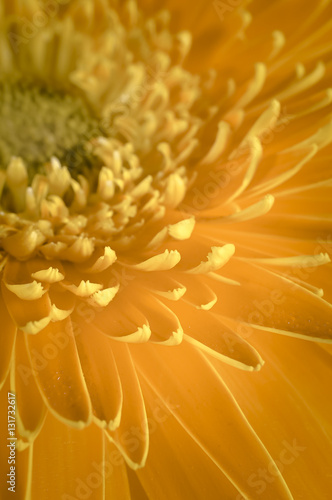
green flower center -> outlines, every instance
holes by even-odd
[[[20,157],[26,164],[31,178],[37,172],[43,172],[43,165],[50,161],[51,157],[55,156],[71,170],[79,171],[82,164],[88,163],[88,154],[85,149],[85,143],[92,138],[102,134],[98,120],[94,117],[86,104],[80,97],[71,95],[39,86],[22,83],[9,84],[0,82],[0,168],[6,168],[12,157]]]

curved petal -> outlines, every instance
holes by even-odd
[[[48,412],[42,433],[33,445],[33,453],[31,459],[31,499],[44,498],[48,492],[55,498],[64,499],[81,498],[85,496],[100,500],[104,499],[104,493],[106,470],[104,463],[103,432],[99,427],[92,425],[86,428],[83,437],[81,430],[67,426]],[[112,474],[110,466],[107,470],[108,477]]]
[[[147,318],[133,303],[131,296],[120,292],[110,304],[101,310],[96,309],[89,305],[82,303],[77,306],[76,311],[82,319],[89,322],[93,321],[95,326],[103,333],[117,340],[131,343],[142,342],[146,342],[150,339],[151,332]]]
[[[332,484],[331,471],[331,453],[332,439],[331,417],[332,407],[331,398],[326,397],[330,392],[330,383],[332,372],[331,356],[314,344],[290,338],[279,337],[267,332],[257,332],[252,334],[250,341],[259,347],[264,356],[266,363],[261,372],[253,374],[250,380],[241,373],[222,366],[219,362],[212,360],[217,370],[223,374],[223,378],[241,406],[248,419],[254,421],[256,431],[267,445],[270,452],[286,480],[294,497],[306,499],[317,498],[328,498]],[[261,472],[256,469],[252,484],[252,493],[266,492],[268,483],[272,481],[273,475],[269,469]]]
[[[8,290],[2,281],[2,296],[5,302],[5,304],[10,314],[18,328],[22,329],[28,333],[35,334],[42,328],[51,321],[51,313],[52,315],[51,305],[48,294],[46,293],[40,298],[33,301],[33,307],[27,307],[26,301],[20,298],[14,293]]]
[[[31,484],[29,459],[31,455],[31,447],[28,446],[23,450],[18,451],[18,446],[16,447],[15,456],[15,465],[8,463],[10,448],[6,445],[12,443],[7,439],[8,421],[8,416],[7,411],[0,411],[0,418],[1,439],[0,450],[0,467],[2,471],[8,471],[6,474],[10,472],[10,465],[15,466],[15,493],[7,490],[11,485],[7,483],[7,479],[0,482],[0,497],[5,499],[10,498],[28,498],[29,483]],[[2,408],[8,408],[8,395],[11,391],[8,376],[3,388],[0,392],[0,404]],[[14,436],[19,438],[19,435]]]
[[[134,299],[136,304],[148,320],[151,332],[150,342],[160,343],[164,345],[174,346],[182,342],[183,336],[183,329],[177,316],[173,311],[173,307],[171,308],[167,307],[162,301],[155,297],[150,293],[146,291],[144,296],[138,288]]]
[[[266,449],[251,427],[228,389],[218,374],[196,349],[186,344],[170,349],[166,349],[161,346],[132,346],[133,356],[142,376],[199,446],[202,448],[238,490],[245,496],[251,496],[251,490],[247,478],[259,468],[269,466],[275,475],[275,482],[269,486],[269,493],[271,498],[292,500],[292,497],[281,475]],[[173,405],[168,402],[171,396]]]
[[[41,395],[48,409],[60,419],[68,424],[81,428],[89,424],[91,419],[91,403],[79,360],[74,338],[79,332],[74,330],[70,318],[56,323],[51,323],[36,335],[30,335],[26,337],[30,361]]]
[[[75,338],[77,349],[85,380],[89,393],[96,421],[103,427],[107,427],[113,429],[119,426],[121,415],[123,397],[121,383],[112,349],[112,340],[101,333],[91,325],[84,324],[82,321],[78,321],[81,331]],[[74,314],[72,317],[73,321],[78,320]]]
[[[250,371],[256,370],[260,370],[264,362],[258,352],[244,339],[228,326],[222,322],[221,318],[216,315],[203,311],[199,311],[181,305],[177,312],[184,331],[184,339],[189,343],[195,346],[205,352],[235,367]]]
[[[0,291],[0,319],[1,317],[2,328],[5,333],[0,335],[0,354],[1,358],[0,367],[0,389],[5,381],[9,370],[17,329],[15,324],[9,314]]]
[[[17,427],[21,436],[32,442],[40,431],[42,427],[45,418],[46,412],[45,406],[37,386],[35,380],[28,355],[24,335],[21,331],[16,338],[15,352],[11,372],[11,390],[16,394],[17,408]]]
[[[112,442],[104,435],[104,468],[105,486],[103,499],[111,499],[132,500],[133,498],[131,491],[131,482],[128,476],[128,469],[120,452]]]
[[[141,382],[145,400],[147,405],[147,411],[150,434],[150,448],[146,466],[136,472],[139,479],[150,498],[170,498],[178,500],[186,498],[207,498],[212,499],[219,498],[222,491],[223,498],[236,499],[238,491],[230,482],[212,460],[179,423],[162,401],[142,377]],[[171,471],[172,481],[168,479]],[[172,405],[172,397],[170,396],[170,401]]]
[[[241,286],[234,288],[217,283],[213,286],[221,298],[214,308],[226,317],[234,318],[238,321],[258,328],[267,329],[284,335],[288,335],[309,340],[317,340],[330,342],[332,338],[332,322],[331,318],[332,306],[317,295],[295,283],[286,277],[266,269],[261,266],[252,264],[248,260],[244,262],[237,260],[235,264],[230,263],[228,268],[229,276],[239,281]],[[290,273],[294,272],[294,268]]]
[[[113,342],[113,352],[116,359],[124,397],[123,402],[123,407],[120,425],[115,431],[106,431],[110,439],[114,442],[125,458],[129,466],[135,470],[145,465],[148,452],[149,442],[149,435],[147,419],[144,401],[136,371],[128,347],[117,342]]]

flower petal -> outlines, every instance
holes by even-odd
[[[49,267],[49,268],[34,272],[31,276],[35,279],[44,282],[51,284],[56,283],[63,280],[64,276],[57,268]]]
[[[149,435],[146,411],[144,401],[139,382],[134,365],[131,358],[130,352],[127,346],[114,342],[112,348],[116,360],[121,381],[121,384],[124,397],[123,402],[123,407],[120,425],[115,431],[107,431],[107,435],[113,441],[124,456],[129,466],[135,470],[145,465],[148,452],[149,442]]]
[[[104,496],[105,479],[106,471],[109,479],[112,474],[111,468],[104,465],[103,438],[103,431],[95,425],[91,425],[84,430],[84,440],[80,430],[66,425],[48,412],[42,435],[35,441],[31,458],[32,475],[31,480],[31,498],[43,498],[47,490],[56,499],[79,498],[83,494],[93,494],[93,498],[97,500],[103,500]],[[66,450],[64,454],[64,444]]]
[[[140,373],[148,384],[162,400],[178,421],[187,431],[197,444],[202,448],[233,484],[245,497],[251,495],[251,488],[248,482],[248,477],[260,468],[268,466],[273,472],[275,478],[274,482],[268,485],[270,495],[280,499],[292,500],[292,497],[281,475],[267,451],[247,421],[230,392],[217,373],[196,349],[186,343],[172,349],[164,349],[160,346],[145,345],[144,352],[140,346],[132,346],[132,352]],[[149,363],[145,361],[149,355]]]
[[[131,496],[132,486],[131,481],[129,481],[129,470],[120,452],[112,442],[106,437],[104,437],[104,467],[105,471],[104,474],[105,480],[104,499],[111,499],[132,500],[132,494]]]
[[[98,283],[92,283],[88,280],[86,281],[82,280],[78,286],[75,285],[71,283],[62,282],[61,285],[67,290],[79,297],[90,297],[94,294],[102,289],[102,285]]]
[[[35,334],[48,324],[51,320],[51,316],[52,312],[49,297],[47,293],[43,294],[41,298],[33,301],[33,307],[27,307],[25,300],[20,298],[14,293],[8,290],[8,289],[2,281],[2,295],[7,308],[17,327],[29,333]]]
[[[42,285],[36,281],[32,281],[34,282],[23,284],[9,284],[4,282],[7,288],[20,299],[25,300],[29,300],[33,301],[38,299],[42,297],[46,292]]]
[[[36,335],[26,337],[31,365],[35,373],[36,381],[44,401],[49,410],[65,423],[81,428],[89,424],[91,419],[91,405],[74,340],[74,334],[70,318],[56,323],[51,323]]]
[[[236,498],[238,491],[230,482],[217,466],[180,424],[165,405],[163,401],[154,393],[141,376],[141,383],[147,407],[148,420],[150,429],[150,443],[148,459],[145,467],[137,471],[137,475],[150,498],[204,498],[215,499],[220,497],[221,491],[224,498]],[[172,481],[169,480],[169,470],[172,475]],[[172,405],[172,397],[170,396],[170,401]]]
[[[115,262],[117,257],[115,252],[109,247],[105,247],[102,252],[102,249],[97,249],[90,259],[90,260],[86,262],[78,267],[79,270],[85,273],[98,273],[102,272],[106,270]]]
[[[195,274],[205,274],[219,269],[225,265],[231,258],[234,255],[235,249],[234,245],[230,244],[221,247],[217,247],[215,246],[211,247],[211,252],[207,256],[207,261],[205,262],[202,261],[199,265],[187,271],[188,273]]]
[[[181,255],[175,250],[170,250],[172,251],[165,250],[164,254],[156,255],[138,264],[132,265],[131,267],[138,270],[143,271],[162,271],[169,270],[176,266],[181,259]]]
[[[258,352],[248,343],[222,322],[221,318],[214,314],[208,314],[203,311],[199,311],[183,306],[177,312],[184,331],[184,340],[189,343],[197,347],[208,354],[221,360],[230,365],[249,371],[260,370],[264,362]]]
[[[120,292],[110,304],[97,313],[95,309],[90,306],[88,307],[83,303],[77,307],[78,314],[83,318],[88,318],[88,321],[93,321],[95,326],[103,333],[119,341],[133,343],[140,342],[146,342],[150,339],[151,332],[147,318],[142,313],[138,308],[134,306],[129,297],[124,297]]]
[[[332,322],[331,318],[332,306],[316,294],[298,285],[286,277],[253,264],[248,261],[244,262],[237,260],[235,265],[229,264],[230,275],[241,282],[241,286],[235,288],[225,286],[220,283],[215,283],[215,290],[222,296],[222,300],[217,303],[216,310],[228,318],[235,318],[238,322],[252,326],[256,328],[265,330],[269,329],[274,332],[309,340],[332,341]]]
[[[183,329],[176,314],[160,300],[148,292],[146,292],[143,296],[138,289],[137,294],[136,303],[149,322],[149,326],[151,330],[150,342],[160,343],[164,345],[172,346],[177,345],[182,342],[183,336]]]
[[[5,334],[0,334],[0,389],[5,381],[9,370],[16,334],[17,329],[15,324],[9,314],[0,291],[0,315],[2,326],[3,331]]]
[[[94,413],[94,418],[100,426],[113,429],[119,426],[122,408],[123,395],[119,376],[112,349],[112,340],[99,332],[92,325],[88,325],[80,321],[81,332],[75,338],[77,348],[85,380],[90,396]],[[73,315],[73,321],[77,320],[77,316]]]
[[[263,353],[266,363],[261,372],[252,374],[251,380],[228,367],[224,369],[218,361],[213,361],[218,371],[223,373],[223,377],[249,420],[254,419],[257,431],[263,441],[269,443],[269,450],[282,472],[295,498],[302,496],[306,498],[328,498],[332,482],[330,475],[330,457],[332,428],[330,415],[332,411],[331,399],[326,397],[330,390],[331,370],[331,357],[316,345],[290,338],[277,337],[272,333],[252,333],[251,340]],[[258,470],[253,482],[252,495],[258,490]],[[272,479],[269,471],[264,482]],[[317,477],[322,478],[317,482]]]
[[[16,478],[15,491],[14,495],[18,498],[28,498],[30,481],[31,480],[29,462],[31,447],[27,446],[23,449],[19,449],[19,445],[20,439],[16,440],[15,464]],[[3,438],[3,442],[0,454],[0,468],[4,471],[6,470],[10,471],[8,461],[8,450],[11,450],[6,445],[11,442],[4,438],[4,434],[2,434]],[[2,408],[8,408],[8,394],[10,391],[9,377],[8,377],[3,388],[0,392],[0,404]],[[0,428],[7,431],[8,427],[8,416],[7,411],[2,411],[0,414]],[[1,498],[8,498],[8,495],[13,493],[8,491],[8,486],[7,479],[0,484],[0,494]]]
[[[46,413],[44,403],[42,399],[36,383],[28,355],[26,346],[25,335],[20,332],[17,336],[15,348],[15,358],[14,356],[11,372],[11,390],[16,394],[17,414],[17,427],[21,436],[29,440],[33,440],[38,434],[43,425]]]

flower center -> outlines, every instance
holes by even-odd
[[[175,210],[183,201],[190,184],[195,181],[192,166],[202,155],[199,151],[204,138],[206,98],[202,89],[207,81],[183,68],[183,62],[190,48],[191,35],[184,31],[173,35],[169,28],[169,16],[166,10],[147,20],[135,9],[135,2],[124,2],[124,9],[113,9],[105,2],[105,24],[92,33],[83,26],[78,5],[77,15],[69,9],[66,16],[40,30],[41,40],[20,47],[20,58],[13,52],[7,66],[0,66],[0,250],[22,261],[34,255],[74,262],[89,260],[96,248],[111,246],[114,251],[124,252],[153,238],[152,247],[168,237],[168,222],[158,233],[159,221],[164,219],[167,209]],[[207,114],[213,119],[214,109]],[[216,157],[215,147],[211,161]]]
[[[9,84],[0,82],[0,166],[6,168],[13,156],[22,158],[30,168],[28,174],[31,179],[36,172],[43,172],[43,166],[52,157],[56,157],[65,164],[72,171],[77,172],[86,155],[84,148],[85,142],[102,133],[97,121],[81,98],[40,86],[21,83]]]

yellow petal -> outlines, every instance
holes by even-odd
[[[6,287],[20,299],[23,300],[27,300],[32,301],[41,298],[46,292],[41,283],[36,282],[38,281],[32,281],[34,282],[23,284],[9,284],[5,282]]]
[[[99,425],[113,429],[117,428],[120,423],[123,399],[122,389],[116,363],[112,349],[112,340],[99,332],[91,325],[87,326],[83,321],[79,321],[77,316],[73,317],[81,327],[81,333],[76,336],[76,344],[84,376],[90,396],[94,414],[94,418]],[[93,342],[91,342],[91,335],[93,335]]]
[[[41,429],[46,415],[45,406],[43,402],[38,388],[36,384],[32,368],[28,356],[24,334],[19,333],[16,340],[14,363],[11,370],[11,385],[12,391],[16,393],[17,409],[17,425],[20,435],[29,440],[33,440],[37,436]]]
[[[67,290],[79,297],[90,297],[94,294],[102,289],[102,285],[98,283],[92,283],[88,280],[86,281],[82,280],[78,286],[75,285],[70,283],[66,283],[62,282],[61,285]]]
[[[123,408],[120,426],[114,431],[107,431],[107,434],[122,453],[129,466],[135,470],[145,465],[148,452],[149,442],[149,435],[147,418],[144,401],[136,371],[127,346],[114,342],[113,349],[119,372],[123,394]]]
[[[81,428],[89,424],[91,420],[91,405],[86,385],[80,364],[74,339],[74,332],[70,318],[56,323],[51,323],[36,335],[27,336],[27,342],[31,365],[34,371],[37,384],[45,404],[50,411],[65,423]]]
[[[10,365],[12,353],[14,345],[16,334],[16,326],[9,314],[5,305],[4,300],[0,293],[0,315],[2,327],[4,332],[7,332],[0,336],[0,354],[1,358],[0,367],[0,388],[1,388],[7,376]]]
[[[108,305],[112,301],[119,290],[120,286],[119,284],[113,287],[104,289],[96,292],[91,295],[88,301],[90,304],[96,307],[104,307]]]
[[[188,273],[195,274],[205,274],[219,269],[225,265],[231,258],[234,255],[235,249],[234,245],[228,244],[221,247],[211,247],[211,252],[208,254],[206,262],[203,262],[194,268],[187,271]]]
[[[252,490],[247,478],[259,469],[269,466],[275,478],[274,482],[269,485],[269,493],[277,498],[291,500],[292,497],[280,473],[268,452],[253,430],[228,389],[218,374],[198,351],[186,343],[173,349],[167,349],[149,344],[145,346],[144,353],[139,345],[132,349],[133,355],[139,369],[139,373],[143,376],[146,382],[162,400],[178,421],[207,454],[219,467],[234,486],[246,497],[252,496]],[[186,387],[195,387],[195,390],[187,391]],[[191,411],[195,407],[200,411]],[[147,354],[150,362],[146,363]],[[154,373],[159,373],[157,378]],[[231,448],[233,453],[228,453]],[[237,439],[232,438],[236,435]]]
[[[31,277],[37,280],[51,284],[56,283],[64,279],[64,275],[57,269],[52,267],[47,268],[49,269],[44,269],[33,273],[32,272]]]
[[[165,250],[163,254],[156,255],[138,264],[132,265],[133,268],[142,271],[161,271],[169,270],[176,266],[180,260],[181,256],[178,251],[169,250]]]

